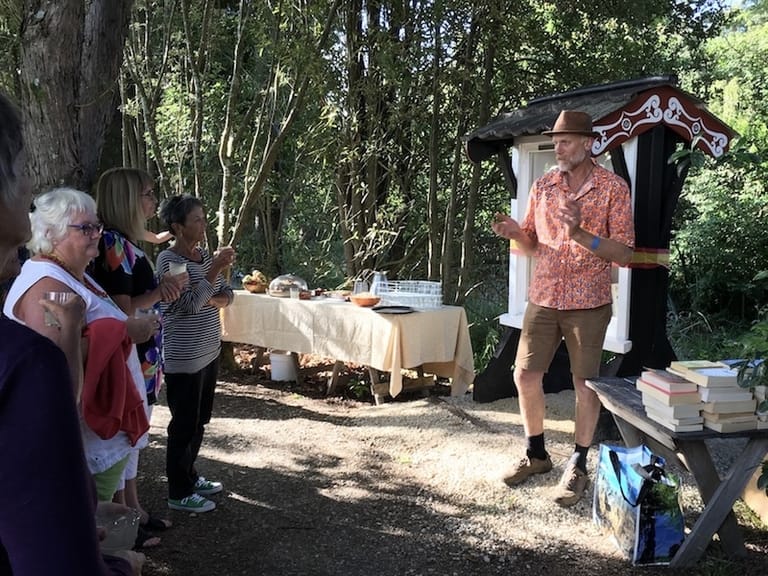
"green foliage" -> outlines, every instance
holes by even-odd
[[[675,302],[682,308],[700,311],[704,314],[730,314],[748,321],[754,319],[766,298],[766,285],[753,279],[754,271],[762,269],[768,253],[768,231],[763,223],[768,209],[768,106],[765,91],[768,78],[768,34],[764,2],[754,2],[747,9],[730,13],[729,26],[723,34],[706,42],[702,54],[707,64],[687,71],[684,81],[691,89],[706,96],[711,110],[741,134],[729,153],[717,162],[704,161],[701,154],[682,150],[675,156],[675,161],[690,162],[692,168],[675,214],[670,292]]]
[[[768,140],[768,98],[766,98],[766,86],[768,86],[768,69],[765,64],[768,58],[768,22],[760,21],[759,17],[753,18],[753,10],[741,12],[731,31],[706,43],[706,52],[714,65],[706,71],[707,92],[713,103],[712,109],[737,130],[743,139],[763,148]]]
[[[766,296],[766,286],[753,281],[753,271],[762,266],[768,253],[768,230],[763,223],[768,211],[764,181],[756,179],[755,172],[760,166],[749,162],[749,155],[737,152],[715,165],[710,164],[699,171],[695,165],[679,203],[674,226],[676,230],[671,245],[672,270],[670,292],[674,300],[681,308],[701,311],[705,314],[729,313],[741,318],[751,319]]]
[[[713,112],[739,131],[740,137],[729,153],[717,162],[703,161],[700,154],[686,155],[686,150],[676,154],[676,160],[691,160],[692,169],[675,215],[670,293],[679,306],[709,314],[730,314],[751,321],[766,299],[766,286],[753,280],[753,271],[762,269],[768,252],[768,232],[762,222],[768,208],[766,182],[768,175],[766,148],[768,141],[768,109],[766,105],[765,90],[767,76],[768,44],[763,2],[756,2],[748,9],[731,13],[729,26],[722,35],[706,41],[702,55],[707,64],[687,71],[684,83],[707,99]]]
[[[698,312],[681,311],[668,313],[667,330],[669,339],[677,357],[683,359],[717,359],[740,358],[741,348],[738,339],[749,326],[745,323],[736,322],[730,317],[723,315],[710,317]]]
[[[351,379],[348,385],[349,392],[356,400],[363,400],[371,398],[371,392],[370,385],[363,380],[355,379]]]

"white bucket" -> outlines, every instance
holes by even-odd
[[[271,380],[276,381],[297,381],[296,362],[292,353],[279,350],[272,350],[270,353],[271,375]]]

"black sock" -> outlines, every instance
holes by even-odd
[[[589,450],[589,446],[584,447],[577,444],[575,444],[575,449],[572,458],[575,459],[575,464],[581,471],[586,473],[587,469],[587,455]]]
[[[547,460],[548,454],[545,449],[544,434],[542,434],[527,437],[527,448],[526,453],[529,458],[534,458],[540,460]]]

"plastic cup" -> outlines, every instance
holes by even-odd
[[[102,553],[110,554],[119,551],[126,550],[130,550],[134,547],[138,530],[141,515],[136,509],[129,509],[129,511],[113,513],[109,512],[97,513],[96,518],[96,522],[97,526],[104,528],[106,532],[105,538],[100,542],[100,546]]]
[[[75,296],[75,292],[63,291],[50,291],[44,293],[44,299],[59,304],[65,304]],[[60,327],[60,323],[54,314],[53,314],[46,309],[44,309],[44,322],[46,326],[56,326]]]
[[[184,262],[170,262],[169,265],[169,273],[174,276],[178,275],[183,274],[187,271],[187,264]]]
[[[155,318],[159,317],[160,311],[155,308],[137,308],[134,312],[134,317],[138,318],[151,317]]]

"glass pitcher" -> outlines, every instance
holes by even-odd
[[[383,271],[373,271],[373,278],[371,283],[370,292],[374,295],[380,296],[382,292],[386,292],[387,288],[387,272]]]

